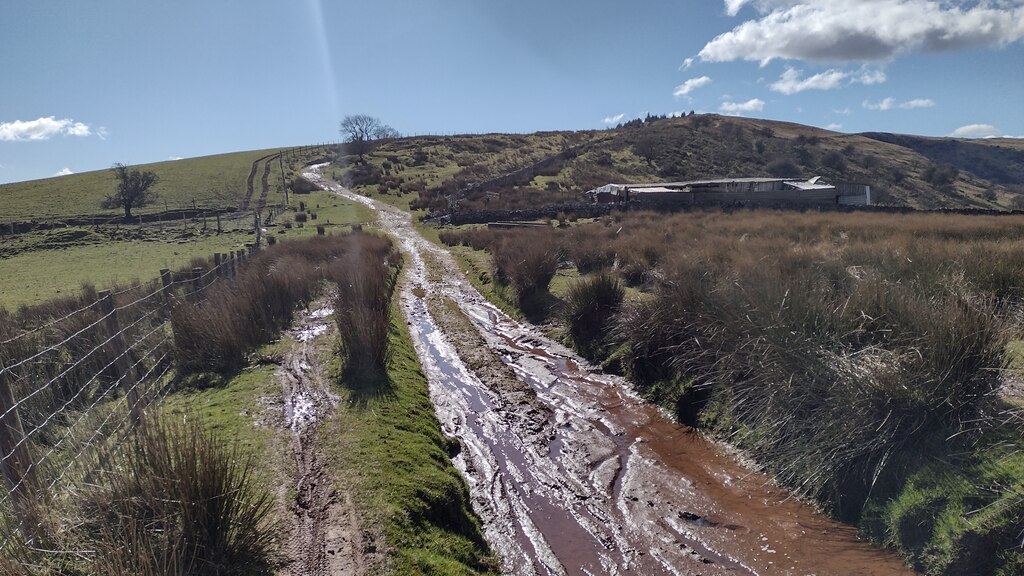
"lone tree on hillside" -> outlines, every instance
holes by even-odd
[[[106,196],[100,206],[104,208],[123,208],[127,220],[133,216],[131,212],[134,207],[141,207],[151,203],[156,200],[158,194],[150,188],[158,181],[157,175],[151,171],[134,170],[122,163],[115,163],[111,169],[117,178],[118,183],[116,192]]]
[[[383,123],[377,118],[363,114],[345,116],[340,125],[340,132],[348,145],[349,152],[358,154],[360,161],[364,160],[364,155],[372,149],[373,141],[401,136],[395,129]]]

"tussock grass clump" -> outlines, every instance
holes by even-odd
[[[560,259],[558,247],[551,241],[547,231],[537,233],[521,232],[510,238],[504,238],[491,246],[493,271],[492,276],[498,283],[512,287],[514,291],[517,305],[525,312],[529,313],[541,305],[540,298],[547,293],[550,283],[556,272]]]
[[[606,346],[612,320],[622,303],[625,291],[618,279],[608,273],[601,273],[592,277],[580,279],[570,289],[566,296],[562,316],[566,326],[566,331],[575,348],[589,358],[593,359],[601,356]]]
[[[345,371],[353,375],[379,376],[385,373],[390,355],[389,338],[391,299],[397,281],[401,258],[387,238],[359,233],[350,236],[350,245],[347,251],[330,266],[330,278],[337,284],[338,294],[335,300],[335,320],[339,328]]]
[[[95,573],[118,575],[237,575],[264,574],[270,571],[276,546],[272,496],[258,481],[255,461],[242,456],[195,421],[149,420],[134,432],[125,448],[114,454],[101,484],[94,487],[82,505],[88,534],[96,550],[92,563]]]

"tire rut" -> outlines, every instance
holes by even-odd
[[[319,425],[333,415],[339,399],[330,392],[316,353],[328,337],[330,310],[325,307],[303,316],[301,320],[290,332],[295,339],[275,374],[281,385],[283,407],[281,425],[290,435],[291,450],[295,465],[293,480],[294,495],[289,506],[291,514],[289,532],[284,551],[287,561],[279,574],[294,576],[360,576],[366,573],[361,534],[351,495],[346,492],[339,492],[331,475],[326,456],[317,441]]]

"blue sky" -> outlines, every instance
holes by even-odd
[[[850,132],[885,131],[941,136],[1024,136],[1024,0],[733,0],[614,2],[599,0],[376,0],[369,2],[318,0],[146,1],[4,0],[0,12],[0,183],[106,168],[116,161],[135,164],[174,158],[336,140],[340,118],[357,112],[377,116],[403,133],[520,132],[600,128],[647,113],[717,112],[798,122]]]

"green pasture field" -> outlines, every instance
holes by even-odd
[[[7,252],[0,259],[0,306],[12,311],[23,305],[38,304],[52,298],[75,293],[83,283],[90,283],[101,289],[137,281],[147,281],[158,276],[160,269],[184,266],[193,258],[237,250],[254,241],[251,222],[245,218],[223,222],[225,233],[215,234],[215,219],[207,218],[205,233],[199,220],[162,225],[122,225],[115,227],[79,227],[33,231],[0,244]],[[306,237],[317,233],[316,224],[323,224],[328,232],[347,231],[351,225],[372,220],[372,215],[365,206],[325,192],[316,192],[308,195],[292,195],[292,204],[297,208],[299,200],[306,202],[309,211],[318,213],[318,220],[308,220],[300,229],[296,222],[291,229],[284,228],[284,222],[294,222],[294,211],[285,211],[266,231],[281,240]]]

